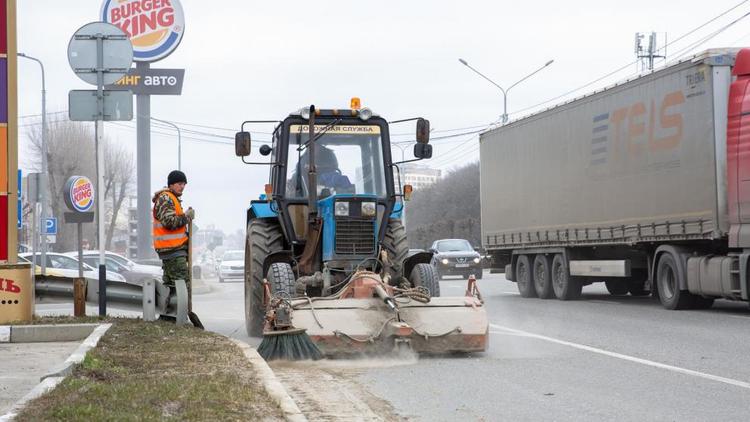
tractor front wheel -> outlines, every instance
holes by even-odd
[[[397,219],[390,219],[388,223],[387,229],[382,243],[385,250],[387,251],[392,267],[391,275],[392,279],[392,284],[397,285],[401,276],[406,276],[406,274],[402,274],[403,270],[403,263],[407,256],[409,251],[409,247],[405,228],[401,220]]]
[[[245,254],[245,263],[244,286],[246,331],[248,335],[258,337],[262,335],[265,313],[263,279],[263,263],[266,257],[272,252],[283,249],[283,232],[276,221],[264,220],[252,220],[247,227]]]
[[[414,266],[409,279],[414,287],[425,287],[429,292],[432,297],[440,297],[440,286],[438,277],[433,266],[427,263],[419,263]]]

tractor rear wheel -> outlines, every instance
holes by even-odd
[[[283,234],[280,227],[276,221],[258,219],[250,222],[247,227],[245,255],[244,293],[245,301],[245,319],[246,331],[248,335],[257,337],[262,335],[265,311],[263,281],[264,277],[263,270],[263,263],[266,257],[272,252],[283,249]]]
[[[403,270],[403,263],[407,256],[409,251],[409,247],[405,227],[400,219],[390,219],[387,228],[382,244],[388,254],[389,259],[392,265],[392,270],[391,274],[392,280],[392,284],[399,285],[401,275],[405,278],[406,274],[402,274]]]
[[[414,287],[425,287],[429,292],[432,297],[440,297],[440,286],[438,277],[433,266],[427,263],[419,263],[414,266],[409,279]]]

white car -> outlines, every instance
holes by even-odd
[[[76,278],[78,277],[79,261],[72,257],[60,253],[48,252],[46,255],[46,260],[47,274],[57,276]],[[98,272],[99,271],[84,263],[83,268],[84,277],[89,280],[98,280]],[[125,283],[126,279],[121,275],[114,272],[107,271],[107,281]],[[35,271],[37,275],[41,275],[41,253],[37,252],[34,257]],[[32,253],[23,253],[18,255],[28,261],[32,260]]]
[[[163,275],[161,267],[150,265],[146,265],[138,264],[122,256],[112,252],[105,251],[105,263],[107,270],[121,274],[129,283],[134,284],[142,285],[144,280],[149,279],[156,279],[161,280]],[[83,261],[94,268],[98,268],[99,252],[94,250],[83,251]],[[78,252],[68,252],[64,254],[77,259]]]
[[[160,266],[139,264],[119,254],[105,250],[105,255],[107,259],[111,259],[134,272],[151,274],[156,275],[162,275],[162,269]],[[94,255],[98,257],[99,252],[95,250],[87,250],[82,252],[85,257],[86,256]],[[77,257],[77,251],[65,253],[67,255]]]
[[[244,280],[244,250],[230,250],[225,252],[224,251],[219,268],[219,283],[229,279],[233,279]]]

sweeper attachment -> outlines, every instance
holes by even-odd
[[[244,126],[268,121],[245,121],[235,138],[236,153],[247,164],[270,165],[270,179],[261,198],[252,202],[247,212],[247,232],[245,252],[245,310],[247,335],[265,337],[258,351],[268,359],[316,359],[320,355],[345,355],[408,348],[424,353],[479,352],[486,350],[488,338],[487,316],[474,281],[470,278],[466,296],[440,298],[440,285],[433,266],[431,252],[410,253],[402,220],[404,206],[412,190],[410,185],[401,185],[399,162],[392,162],[388,122],[360,105],[359,99],[353,98],[351,109],[321,110],[311,106],[289,116],[274,127],[272,146],[262,145],[259,153],[272,158],[267,162],[246,162],[245,157],[251,153],[251,135]],[[417,121],[414,161],[432,157],[432,148],[429,144],[429,122],[421,117],[393,122]]]
[[[432,297],[424,287],[404,289],[391,286],[377,274],[369,271],[358,271],[340,293],[332,297],[318,298],[302,298],[289,301],[289,310],[294,327],[305,329],[310,338],[325,356],[341,356],[361,354],[382,354],[409,349],[419,353],[482,352],[487,349],[488,329],[487,315],[477,289],[467,296],[451,297]],[[276,327],[271,326],[264,334],[273,334]],[[475,283],[473,276],[468,283]]]

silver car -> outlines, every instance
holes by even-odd
[[[223,282],[227,280],[231,279],[244,280],[244,251],[240,250],[230,250],[223,253],[219,267],[219,282]]]

